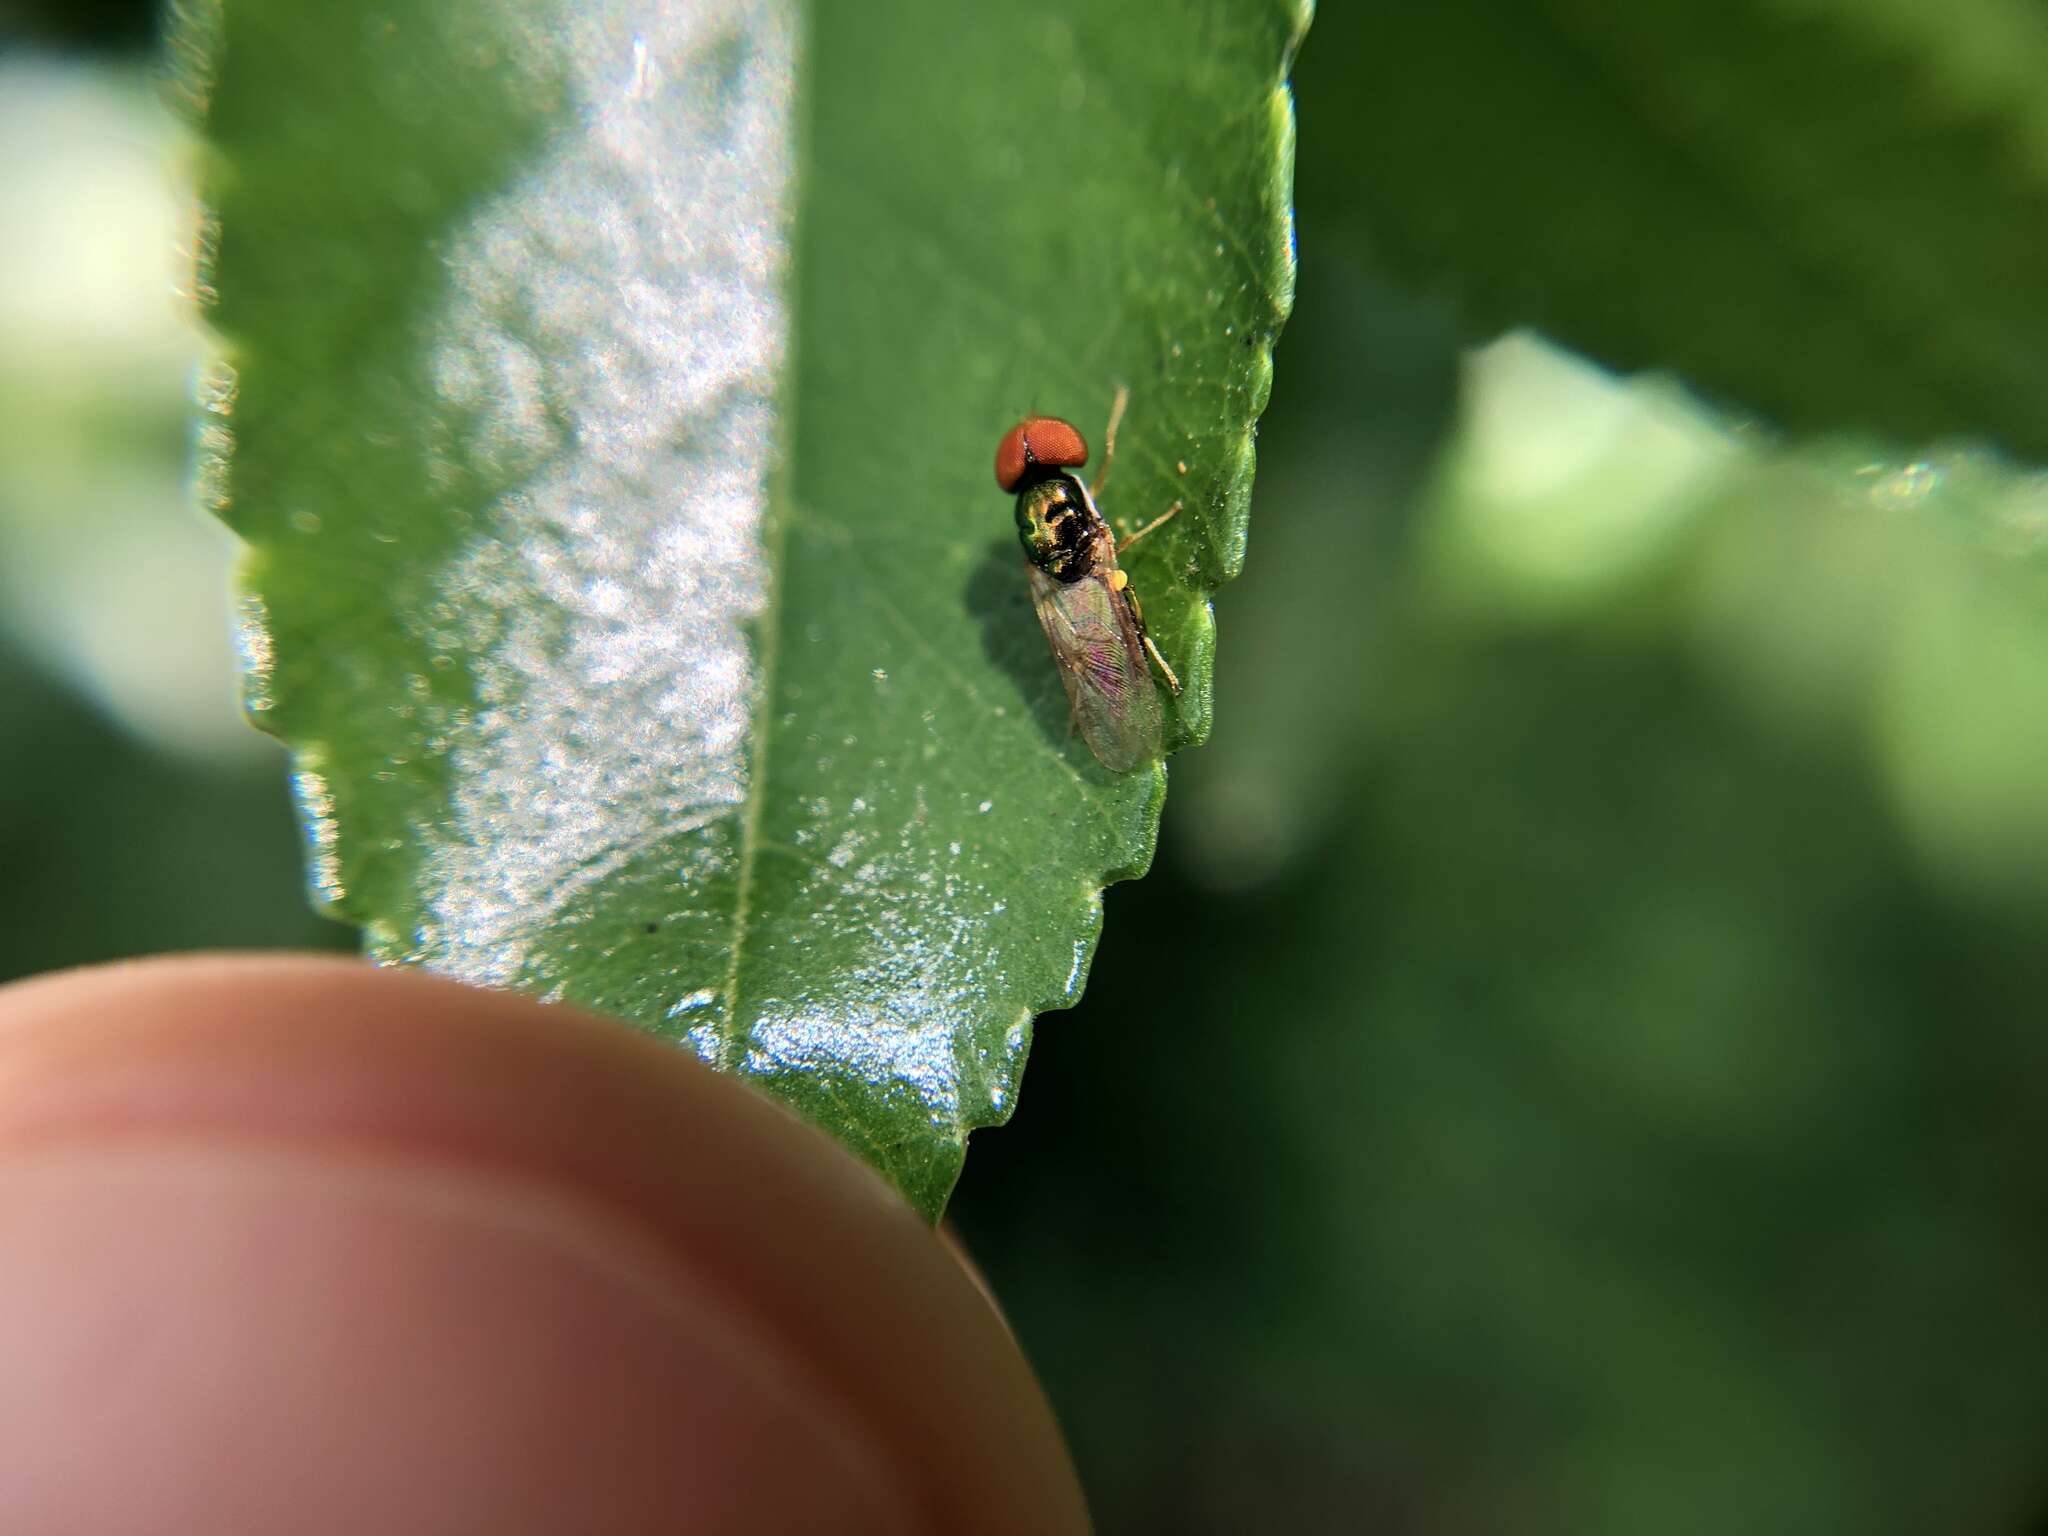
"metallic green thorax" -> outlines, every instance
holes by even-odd
[[[1097,535],[1106,528],[1081,482],[1064,473],[1051,473],[1028,481],[1018,490],[1015,513],[1020,541],[1030,562],[1063,584],[1072,584],[1091,574],[1096,566]]]

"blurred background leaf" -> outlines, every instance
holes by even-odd
[[[149,0],[0,0],[0,49],[78,50],[107,55],[139,53],[158,41],[158,7]]]
[[[8,646],[0,646],[0,864],[9,876],[0,889],[0,978],[147,953],[220,946],[353,947],[353,932],[317,918],[304,898],[297,829],[279,766],[271,754],[200,761],[151,749],[115,727],[71,689]]]
[[[1103,1529],[1190,1533],[1269,1529],[1637,1536],[1644,1531],[2038,1533],[2048,1511],[2048,1331],[2043,1324],[2043,925],[2044,510],[2037,473],[1978,449],[1840,435],[1790,443],[1657,377],[1626,381],[1526,333],[1467,355],[1472,314],[1431,271],[1404,286],[1354,234],[1413,216],[1400,185],[1369,201],[1357,165],[1385,141],[1348,136],[1356,95],[1401,62],[1343,50],[1352,25],[1420,29],[1422,12],[1329,6],[1302,61],[1301,289],[1260,438],[1259,514],[1245,575],[1220,601],[1215,740],[1173,762],[1174,798],[1153,875],[1108,895],[1108,936],[1081,1006],[1043,1021],[1020,1115],[978,1142],[954,1210],[1067,1424]],[[219,882],[199,886],[95,811],[97,797],[36,855],[118,872],[134,909],[173,908],[194,942],[277,941]],[[1686,251],[1584,284],[1584,304],[1676,336],[1703,329],[1690,294],[1740,278]],[[99,888],[53,900],[14,969],[167,940],[106,922]],[[274,767],[265,794],[224,798],[273,892],[292,882]],[[1618,187],[1643,131],[1620,117],[1555,182]],[[1773,344],[1712,384],[1770,408],[1769,376],[1802,377],[1805,357]],[[1939,51],[2009,52],[1989,7],[1951,9]],[[1505,232],[1536,289],[1561,281],[1538,208]],[[0,730],[7,808],[49,755]],[[193,805],[197,775],[137,746],[134,772]],[[1432,46],[1484,56],[1490,26],[1455,8]],[[1785,419],[1816,425],[1864,419],[1835,379],[1810,410]],[[1763,122],[1785,93],[1741,76],[1728,90]],[[1954,230],[2003,225],[2011,203],[1972,207]],[[1643,362],[1582,326],[1572,339],[1611,358]],[[1819,61],[1805,96],[1831,99],[1834,62]],[[1655,201],[1613,206],[1621,227],[1650,222]],[[1544,319],[1534,302],[1490,311],[1492,323]],[[66,762],[104,749],[50,732]],[[162,518],[185,519],[166,477]]]
[[[1674,367],[1700,386],[1797,428],[1874,428],[1912,441],[1958,433],[1987,435],[2031,456],[2048,452],[2048,289],[2040,280],[2041,231],[2048,226],[2048,14],[2026,0],[1663,0],[1445,0],[1445,4],[1332,4],[1301,64],[1303,205],[1321,207],[1324,238],[1359,251],[1414,290],[1455,300],[1475,333],[1535,324],[1621,368]]]

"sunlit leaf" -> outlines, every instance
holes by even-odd
[[[1255,421],[1291,291],[1289,58],[1304,17],[1293,0],[962,6],[943,0],[852,5],[514,0],[352,6],[235,0],[183,28],[186,80],[216,147],[206,284],[225,349],[207,433],[229,464],[208,486],[250,547],[246,631],[252,714],[297,748],[315,888],[381,958],[619,1013],[761,1083],[837,1134],[935,1215],[957,1173],[967,1132],[1010,1113],[1034,1013],[1076,998],[1099,930],[1101,885],[1148,864],[1165,784],[1160,768],[1111,775],[1068,732],[1065,698],[1027,604],[1021,557],[989,465],[998,435],[1027,408],[1069,416],[1094,437],[1120,383],[1133,392],[1104,511],[1135,524],[1181,502],[1184,509],[1126,562],[1160,644],[1187,682],[1171,744],[1206,735],[1213,636],[1207,598],[1241,563]]]

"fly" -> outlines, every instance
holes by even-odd
[[[1103,766],[1121,773],[1161,754],[1165,715],[1151,671],[1155,666],[1173,695],[1181,693],[1181,683],[1148,634],[1138,599],[1117,557],[1180,511],[1180,502],[1119,544],[1095,503],[1113,462],[1116,430],[1127,403],[1128,390],[1119,389],[1106,430],[1103,464],[1091,485],[1068,472],[1088,462],[1086,442],[1072,424],[1054,417],[1028,417],[1002,438],[994,460],[997,484],[1016,495],[1015,514],[1033,605],[1052,650],[1070,705],[1072,721]]]

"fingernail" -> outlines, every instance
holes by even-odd
[[[0,1162],[0,1500],[10,1529],[108,1533],[182,1531],[911,1531],[926,1528],[900,1469],[836,1383],[771,1326],[632,1221],[573,1194],[487,1168],[254,1141],[153,1139],[21,1147]]]

